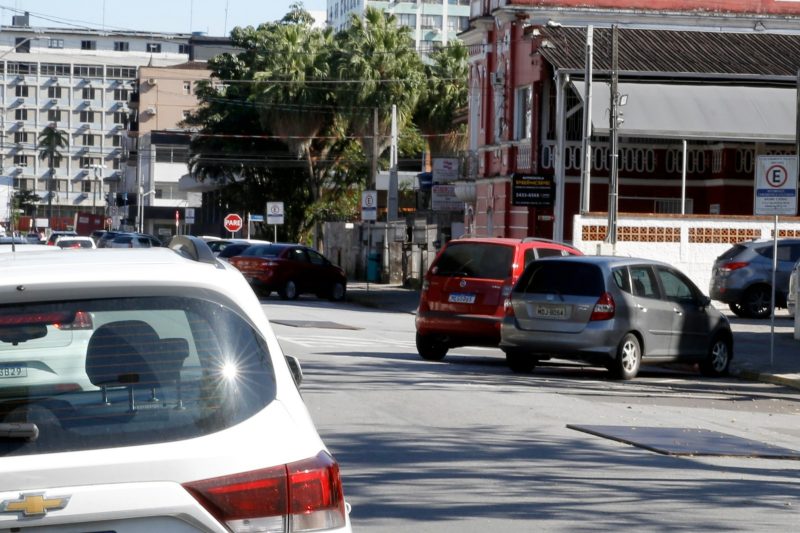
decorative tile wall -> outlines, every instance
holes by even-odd
[[[689,243],[723,243],[732,244],[761,237],[761,230],[757,228],[735,228],[713,227],[689,227]]]

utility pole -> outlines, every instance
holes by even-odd
[[[583,161],[581,172],[580,201],[580,215],[590,212],[590,192],[592,157],[591,146],[589,141],[592,134],[592,83],[593,61],[593,26],[589,25],[587,31],[585,69],[583,131],[582,147]]]
[[[389,181],[387,196],[387,222],[391,221],[398,220],[398,138],[397,115],[397,106],[393,104],[392,109],[391,137],[390,158]]]
[[[610,98],[610,176],[608,202],[608,218],[607,235],[605,241],[615,246],[617,241],[618,177],[618,137],[619,115],[619,102],[618,79],[619,72],[618,55],[618,25],[612,25],[612,64]]]

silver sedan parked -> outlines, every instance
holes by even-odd
[[[539,259],[528,265],[505,304],[505,315],[501,329],[501,345],[511,369],[520,372],[530,372],[539,360],[554,357],[584,361],[605,366],[619,379],[631,379],[636,376],[642,363],[697,362],[703,375],[716,376],[727,373],[733,353],[733,338],[728,320],[684,274],[667,264],[643,259],[595,256]]]

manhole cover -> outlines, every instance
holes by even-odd
[[[714,431],[702,429],[613,426],[589,426],[567,425],[568,428],[632,445],[666,455],[687,456],[733,456],[800,460],[800,452]]]
[[[292,327],[303,328],[339,329],[350,330],[359,330],[364,328],[355,327],[328,321],[314,321],[292,320],[270,320],[271,323],[284,325]]]

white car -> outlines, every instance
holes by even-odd
[[[142,531],[255,532],[351,532],[338,465],[318,435],[297,388],[302,374],[296,359],[285,357],[253,291],[236,268],[218,261],[200,238],[176,237],[170,247],[131,251],[88,250],[56,256],[46,253],[2,254],[0,265],[0,425],[0,531],[118,532]],[[47,344],[48,340],[63,341],[64,325],[79,324],[85,336],[68,347]],[[35,358],[28,347],[39,346]],[[76,374],[84,376],[75,387]]]
[[[94,239],[88,236],[61,236],[56,239],[55,246],[65,249],[93,249],[97,248]]]

